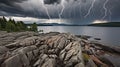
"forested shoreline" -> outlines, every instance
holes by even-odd
[[[15,32],[28,31],[32,31],[37,32],[38,31],[37,28],[37,24],[35,22],[28,27],[23,21],[15,21],[15,20],[10,18],[8,21],[3,15],[3,18],[0,18],[0,30],[3,31],[11,32]]]

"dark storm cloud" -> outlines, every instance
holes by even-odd
[[[22,8],[24,7],[21,7],[20,3],[22,3],[26,1],[30,1],[28,0],[0,0],[0,16],[12,16],[23,17],[27,17],[25,16],[31,17],[44,18],[48,18],[48,16],[44,13],[43,12],[39,13],[40,12],[36,9],[29,11],[23,10],[25,9],[23,8],[28,8],[26,7]],[[33,6],[28,6],[28,7],[32,7]],[[33,8],[35,8],[34,6]],[[17,4],[18,3],[20,4]]]
[[[5,3],[16,2],[21,2],[26,0],[0,0],[1,3]]]
[[[26,11],[19,5],[15,3],[21,3],[25,1],[28,1],[26,0],[0,0],[0,16],[15,16],[20,17],[18,16],[22,17],[29,16],[30,17],[34,17],[47,18],[46,14],[45,16],[44,13],[40,15],[41,14],[34,14],[39,11],[36,10],[36,9],[32,11]],[[31,7],[31,6],[30,5],[30,7]]]
[[[2,11],[10,15],[19,15],[23,13],[25,11],[22,11],[22,8],[18,5],[15,3],[21,3],[26,0],[0,0],[0,11]],[[0,13],[1,16],[2,14],[3,13]],[[3,14],[3,15],[4,15],[5,14]]]
[[[45,18],[45,19],[49,17],[48,16],[46,12],[44,7],[43,6],[47,7],[48,9],[49,14],[51,18],[59,18],[59,13],[60,13],[62,8],[61,3],[62,0],[43,0],[44,5],[38,4],[38,1],[43,1],[41,0],[0,0],[0,16],[18,16],[23,17],[27,16],[30,17]],[[64,0],[65,3],[64,4],[65,7],[63,12],[61,16],[63,20],[64,19],[78,19],[82,21],[90,21],[98,19],[99,21],[104,15],[105,11],[103,7],[103,5],[106,0],[96,0],[96,1],[93,8],[92,7],[90,14],[86,17],[88,18],[84,18],[84,17],[87,13],[93,0]],[[106,7],[108,11],[107,10],[107,15],[104,20],[108,20],[111,15],[112,20],[116,19],[120,19],[120,12],[119,14],[120,10],[120,0],[109,0],[109,1],[106,5]],[[27,1],[27,2],[32,2],[30,3],[21,4]],[[29,6],[23,6],[22,8],[22,5],[26,5],[29,4]],[[30,10],[28,10],[29,7],[33,8]],[[58,4],[57,6],[55,5],[50,5],[53,4]],[[111,13],[110,15],[109,11],[110,9]],[[36,1],[35,3],[32,1]],[[76,23],[78,23],[77,20]],[[20,4],[17,4],[18,3]]]
[[[18,2],[20,3],[26,0],[0,0],[0,4],[13,5],[13,3]]]
[[[60,0],[44,0],[44,3],[47,4],[52,4],[57,3],[58,4],[62,1]]]
[[[60,4],[62,0],[44,0],[44,4],[54,4],[57,3],[55,4]],[[86,2],[86,0],[82,0],[82,2]],[[68,2],[71,0],[64,0]],[[78,0],[72,0],[75,1],[80,1]]]

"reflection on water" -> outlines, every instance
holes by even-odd
[[[39,26],[38,29],[40,30],[44,30],[45,34],[47,32],[52,32],[50,31],[55,32],[69,32],[73,34],[82,35],[86,35],[93,36],[95,38],[101,38],[101,42],[108,45],[115,45],[120,46],[120,30],[119,32],[120,28],[120,27],[97,27],[83,26]]]

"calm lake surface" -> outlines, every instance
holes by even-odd
[[[120,46],[120,27],[99,27],[85,26],[40,26],[39,25],[38,30],[44,30],[44,33],[51,32],[58,32],[65,33],[69,32],[76,35],[85,35],[92,36],[94,38],[100,38],[102,39],[98,42],[100,42],[107,45],[111,45]]]

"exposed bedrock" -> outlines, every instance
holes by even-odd
[[[30,32],[20,32],[18,33],[10,33],[0,34],[0,67],[84,67],[83,59],[82,58],[82,54],[81,45],[80,43],[81,39],[76,37],[73,35],[65,33],[53,33],[41,34]]]

